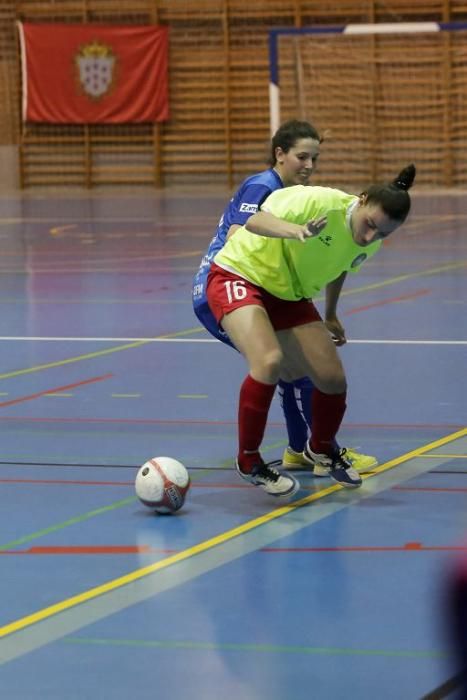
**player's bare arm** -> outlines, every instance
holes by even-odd
[[[244,226],[247,230],[258,235],[274,238],[295,239],[303,242],[308,238],[318,235],[326,225],[327,221],[325,217],[310,221],[304,225],[298,224],[281,219],[266,211],[261,211],[251,215]]]
[[[343,272],[340,276],[331,282],[326,287],[326,291],[325,295],[326,299],[325,304],[325,323],[332,336],[335,343],[338,347],[344,345],[347,341],[345,334],[345,330],[337,316],[337,305],[345,280],[347,276],[347,272]]]

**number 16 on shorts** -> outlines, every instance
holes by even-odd
[[[230,280],[224,282],[228,303],[231,304],[236,301],[240,301],[246,298],[248,291],[245,285],[246,284],[244,280]]]

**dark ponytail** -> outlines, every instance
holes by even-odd
[[[416,169],[414,164],[410,164],[401,171],[398,175],[391,183],[382,185],[372,185],[362,194],[366,196],[366,202],[380,205],[385,214],[391,219],[402,223],[406,218],[410,210],[411,202],[408,190],[412,187],[416,173]]]
[[[405,167],[393,181],[392,184],[398,189],[407,191],[412,187],[415,177],[416,173],[416,169],[414,164],[410,164],[409,166]]]

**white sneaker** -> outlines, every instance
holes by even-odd
[[[361,486],[362,479],[357,471],[353,468],[351,463],[345,457],[346,452],[345,448],[338,450],[331,456],[324,454],[319,454],[312,451],[307,443],[304,449],[303,456],[313,467],[313,474],[320,476],[329,476],[335,481],[344,487],[349,488],[355,488]]]
[[[300,483],[292,474],[285,474],[276,469],[274,465],[281,465],[280,461],[255,465],[251,473],[244,473],[236,461],[236,468],[239,475],[245,480],[252,484],[260,487],[267,493],[276,497],[291,497],[300,489]]]

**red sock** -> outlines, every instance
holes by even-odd
[[[238,415],[239,445],[238,462],[244,472],[248,473],[254,465],[262,461],[258,451],[263,439],[269,410],[276,386],[259,382],[247,375],[240,389],[239,406]]]
[[[310,446],[313,451],[317,453],[322,453],[330,455],[333,451],[335,438],[342,421],[346,408],[346,392],[339,394],[324,394],[315,387],[312,396],[312,437],[310,441]]]

